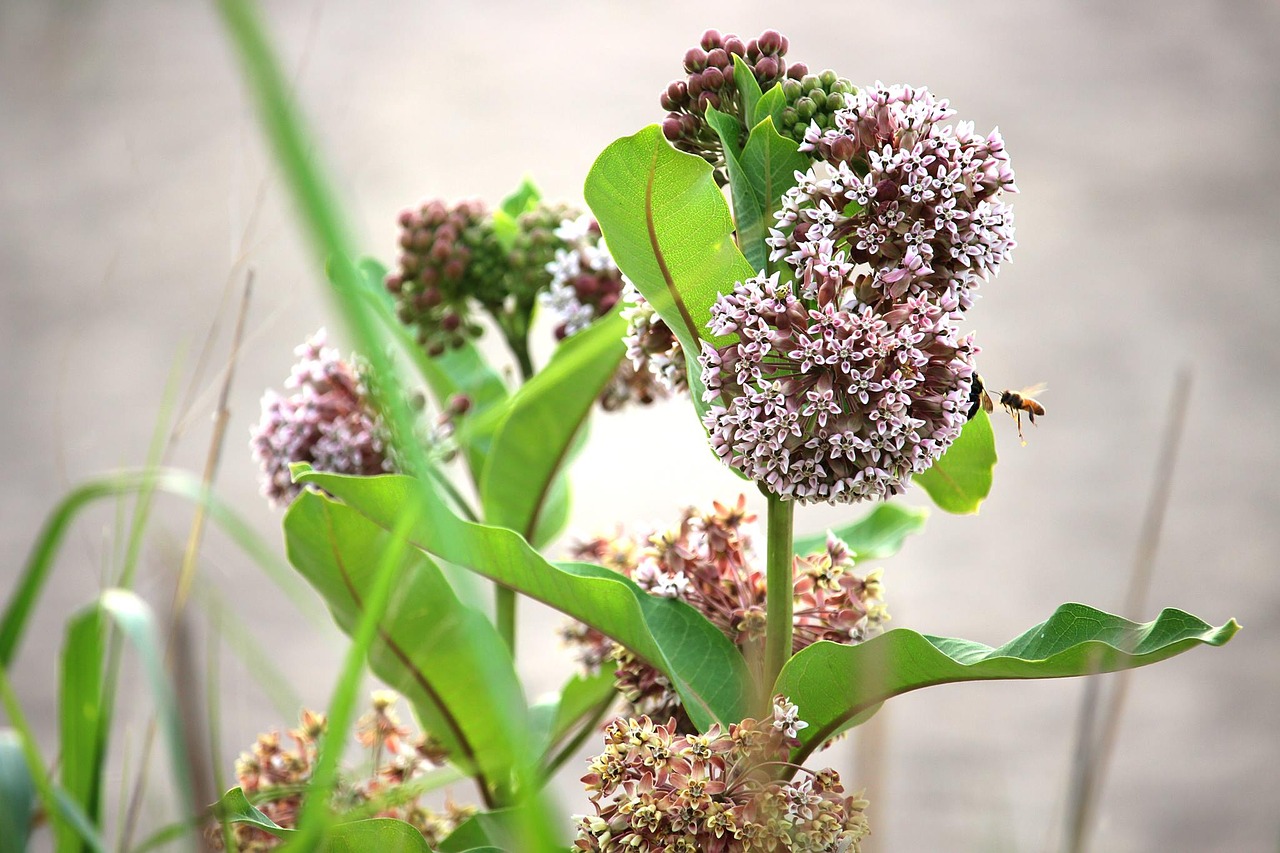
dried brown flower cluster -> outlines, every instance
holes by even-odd
[[[394,707],[397,697],[386,690],[373,693],[370,711],[358,721],[356,735],[360,744],[371,751],[373,772],[366,778],[341,778],[332,798],[332,807],[340,813],[372,807],[368,817],[390,817],[411,823],[432,846],[447,837],[455,828],[475,813],[474,807],[463,807],[448,803],[443,814],[426,808],[408,785],[432,766],[440,766],[446,758],[439,744],[427,734],[410,740],[410,730],[401,724]],[[246,797],[271,820],[284,828],[294,828],[315,767],[318,741],[327,729],[325,716],[309,710],[302,710],[299,727],[288,732],[292,747],[285,744],[276,730],[259,736],[252,750],[241,755],[234,766],[238,782]],[[241,853],[257,853],[277,848],[284,842],[264,831],[240,822],[232,826],[235,849]],[[222,849],[223,838],[220,826],[211,826],[206,837],[215,848]]]
[[[653,594],[684,600],[704,615],[742,650],[749,666],[760,666],[765,626],[766,575],[753,547],[752,516],[746,512],[745,497],[729,507],[716,502],[711,513],[688,508],[674,529],[645,535],[629,535],[621,531],[577,544],[573,557],[614,568]],[[830,535],[825,550],[794,560],[795,586],[793,652],[820,640],[856,643],[878,632],[888,616],[883,603],[879,569],[860,577],[852,571],[856,557],[840,539]],[[617,685],[635,715],[646,714],[659,719],[675,718],[679,732],[694,732],[679,698],[664,675],[600,633],[576,622],[563,632],[588,670],[597,670],[607,660],[617,660]]]
[[[616,720],[605,731],[605,750],[593,760],[583,781],[597,814],[579,817],[576,850],[645,852],[650,851],[777,853],[784,851],[835,851],[856,853],[869,831],[865,810],[868,804],[860,794],[846,795],[838,773],[829,768],[816,772],[788,763],[789,749],[798,743],[796,733],[805,726],[795,705],[781,696],[775,697],[772,720],[747,719],[722,731],[717,725],[704,734],[680,734],[673,720],[666,725],[655,725],[649,717]]]

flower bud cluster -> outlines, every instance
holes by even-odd
[[[480,334],[481,328],[470,318],[468,300],[495,280],[501,283],[505,269],[486,208],[479,201],[464,201],[451,207],[441,200],[431,200],[400,214],[400,255],[398,269],[386,277],[385,285],[396,299],[399,319],[415,330],[419,342],[430,355],[437,356]]]
[[[323,328],[294,350],[299,358],[284,386],[293,392],[285,397],[269,389],[262,398],[262,420],[251,432],[251,452],[261,468],[262,493],[276,506],[291,502],[302,489],[291,480],[289,465],[303,461],[322,471],[347,474],[376,475],[396,470],[389,452],[387,430],[369,403],[366,385],[356,369],[341,359],[337,350],[326,345],[326,333]]]
[[[774,30],[766,30],[757,38],[745,42],[734,34],[723,35],[712,28],[703,34],[700,45],[686,52],[684,65],[688,78],[671,82],[660,97],[661,107],[669,112],[662,126],[664,135],[677,149],[701,156],[718,168],[724,165],[721,140],[705,120],[706,109],[711,107],[738,118],[742,126],[743,142],[747,130],[734,74],[734,56],[742,57],[764,92],[788,76],[799,79],[808,72],[803,63],[788,67],[785,57],[789,45],[787,38]]]
[[[754,547],[754,516],[746,512],[744,496],[731,507],[716,502],[711,513],[687,508],[676,528],[646,535],[628,535],[622,531],[577,544],[573,557],[614,568],[652,594],[687,601],[743,650],[750,666],[759,666],[765,627],[766,575]],[[861,577],[853,572],[856,557],[841,540],[831,535],[824,550],[795,560],[795,580],[793,652],[820,640],[850,644],[878,633],[889,617],[883,602],[879,569]],[[598,632],[579,624],[565,630],[565,638],[577,649],[580,660],[589,671],[597,670],[607,660],[617,660],[616,681],[631,713],[676,719],[680,731],[694,731],[677,693],[662,674]]]
[[[653,307],[629,282],[623,292],[623,299],[627,306],[622,313],[629,326],[623,340],[627,345],[627,354],[637,373],[646,372],[652,374],[670,395],[685,395],[689,390],[683,348],[669,327],[657,314]]]
[[[789,763],[789,750],[798,743],[795,735],[806,726],[795,705],[778,695],[771,719],[748,719],[722,730],[717,724],[704,734],[679,732],[673,722],[660,726],[647,717],[614,720],[605,730],[605,750],[591,761],[583,782],[596,813],[578,818],[577,851],[653,851],[776,853],[783,851],[858,851],[870,828],[865,814],[868,804],[861,794],[847,795],[838,773],[830,768],[815,772]]]
[[[801,143],[810,127],[815,125],[824,132],[835,127],[834,118],[837,111],[846,108],[848,98],[857,91],[851,81],[841,77],[834,71],[828,69],[818,74],[805,74],[798,79],[790,77],[782,82],[782,89],[787,105],[781,113],[781,125],[778,129],[780,134]]]
[[[448,804],[443,814],[432,811],[420,802],[421,794],[401,793],[398,788],[445,762],[445,753],[429,735],[410,740],[408,727],[401,725],[394,707],[397,697],[392,692],[380,691],[373,693],[370,710],[357,724],[357,740],[373,753],[372,772],[367,778],[356,778],[341,774],[330,803],[339,813],[375,806],[369,817],[388,817],[406,821],[418,829],[428,843],[435,846],[475,812],[474,808]],[[288,732],[292,745],[283,744],[278,730],[260,735],[251,750],[242,754],[234,765],[237,781],[244,793],[266,816],[282,827],[294,829],[317,761],[319,739],[327,729],[324,715],[303,709],[299,727]],[[245,823],[236,823],[231,829],[238,853],[258,853],[280,847],[284,841]],[[222,849],[223,837],[220,826],[209,826],[205,837],[215,849]]]

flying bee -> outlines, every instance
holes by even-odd
[[[1045,392],[1045,387],[1043,383],[1017,391],[1005,390],[999,394],[999,402],[1015,419],[1020,439],[1025,446],[1025,440],[1021,427],[1021,415],[1025,412],[1028,416],[1028,420],[1034,425],[1036,416],[1045,416],[1045,407],[1034,397]],[[975,373],[972,380],[967,417],[971,420],[980,409],[989,413],[995,409],[992,396],[987,390],[981,377]]]
[[[1021,414],[1025,412],[1028,416],[1029,422],[1034,426],[1036,416],[1045,416],[1044,406],[1032,396],[1042,394],[1046,389],[1042,383],[1016,392],[1007,390],[1001,393],[1000,404],[1006,408],[1015,419],[1020,439],[1025,446],[1025,442],[1021,427]]]

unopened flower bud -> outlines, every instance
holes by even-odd
[[[685,53],[684,64],[685,70],[691,73],[699,72],[706,67],[707,53],[700,48],[692,48]]]
[[[722,37],[719,31],[715,29],[708,29],[703,33],[700,43],[702,48],[708,52],[714,49],[722,46]]]

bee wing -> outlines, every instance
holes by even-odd
[[[1016,393],[1025,398],[1029,397],[1034,398],[1042,395],[1048,390],[1046,383],[1040,382],[1022,389]]]
[[[994,411],[994,404],[991,395],[983,390],[981,397],[981,407],[985,412],[990,413]]]

